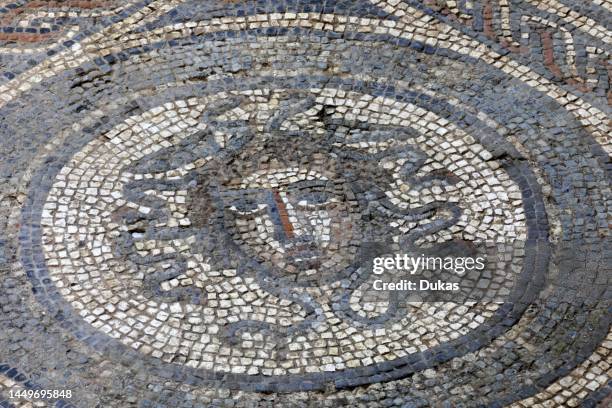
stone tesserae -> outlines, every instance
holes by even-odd
[[[102,407],[609,407],[612,342],[610,303],[610,54],[612,4],[606,0],[489,1],[327,0],[221,1],[156,0],[10,1],[0,3],[0,407]]]

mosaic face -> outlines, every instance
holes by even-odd
[[[297,282],[310,282],[315,285],[319,284],[323,275],[342,277],[342,273],[351,263],[356,261],[357,249],[356,241],[360,235],[358,230],[360,219],[354,203],[347,202],[343,184],[336,187],[334,173],[327,177],[315,165],[308,168],[292,167],[260,171],[243,177],[237,190],[227,190],[221,193],[227,209],[226,227],[235,231],[233,238],[247,255],[257,260],[280,276],[291,277]]]

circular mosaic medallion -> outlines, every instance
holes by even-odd
[[[510,295],[523,269],[524,245],[528,232],[520,187],[489,151],[462,130],[427,110],[393,99],[327,88],[296,92],[284,89],[236,91],[168,103],[132,117],[88,143],[59,171],[43,207],[42,236],[50,278],[85,321],[143,353],[190,366],[228,372],[269,375],[340,370],[371,365],[380,359],[393,360],[440,344],[440,332],[452,341],[474,328],[496,309],[495,305],[467,307],[454,304],[421,305],[413,310],[395,297],[379,304],[360,304],[353,291],[372,285],[370,273],[364,262],[364,247],[433,252],[444,243],[457,244],[461,256],[461,242],[489,241],[516,252],[505,252],[488,261],[494,266],[489,290]],[[342,348],[342,340],[358,332],[363,347]],[[375,119],[359,120],[360,104],[380,112]],[[439,335],[426,342],[413,342],[418,329]],[[401,346],[395,350],[383,346],[392,332]],[[425,324],[423,320],[440,313],[448,317]],[[421,115],[428,115],[428,127],[419,125]],[[326,345],[313,353],[311,344]],[[125,323],[131,320],[140,322],[136,328]],[[398,112],[384,113],[390,106]]]
[[[525,284],[537,276],[534,253],[526,257],[525,242],[538,240],[533,212],[535,203],[522,199],[533,194],[525,185],[525,166],[506,157],[519,154],[487,125],[467,127],[464,113],[435,96],[430,98],[399,87],[389,92],[386,84],[312,76],[296,78],[289,76],[280,81],[260,76],[241,81],[225,81],[225,91],[198,92],[195,88],[182,88],[192,95],[168,98],[103,129],[93,131],[91,140],[70,154],[55,176],[42,205],[40,236],[48,279],[82,321],[125,346],[168,363],[236,375],[237,380],[266,388],[273,377],[276,387],[291,387],[291,375],[312,380],[315,388],[349,369],[365,381],[384,364],[402,365],[414,355],[459,342],[502,319],[508,311],[501,303],[525,305]],[[387,293],[375,302],[363,298],[375,279],[367,260],[390,253],[472,255],[487,255],[488,274],[474,303],[462,304],[453,298],[435,302],[406,302],[396,293]]]

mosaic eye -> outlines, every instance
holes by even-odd
[[[331,201],[333,197],[332,195],[326,192],[305,192],[298,194],[296,194],[296,198],[298,205],[303,207],[314,206],[319,206],[327,203]]]
[[[237,199],[230,204],[229,209],[241,214],[253,214],[263,210],[268,206],[264,203],[259,202],[252,198],[243,198]]]

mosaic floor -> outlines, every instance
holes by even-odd
[[[0,407],[612,407],[612,276],[610,152],[612,4],[609,0],[205,0],[9,0],[0,2]],[[419,302],[391,290],[374,299],[366,295],[376,276],[365,266],[373,257],[400,251],[422,254],[487,254],[487,276],[479,278],[467,298],[439,298]]]

